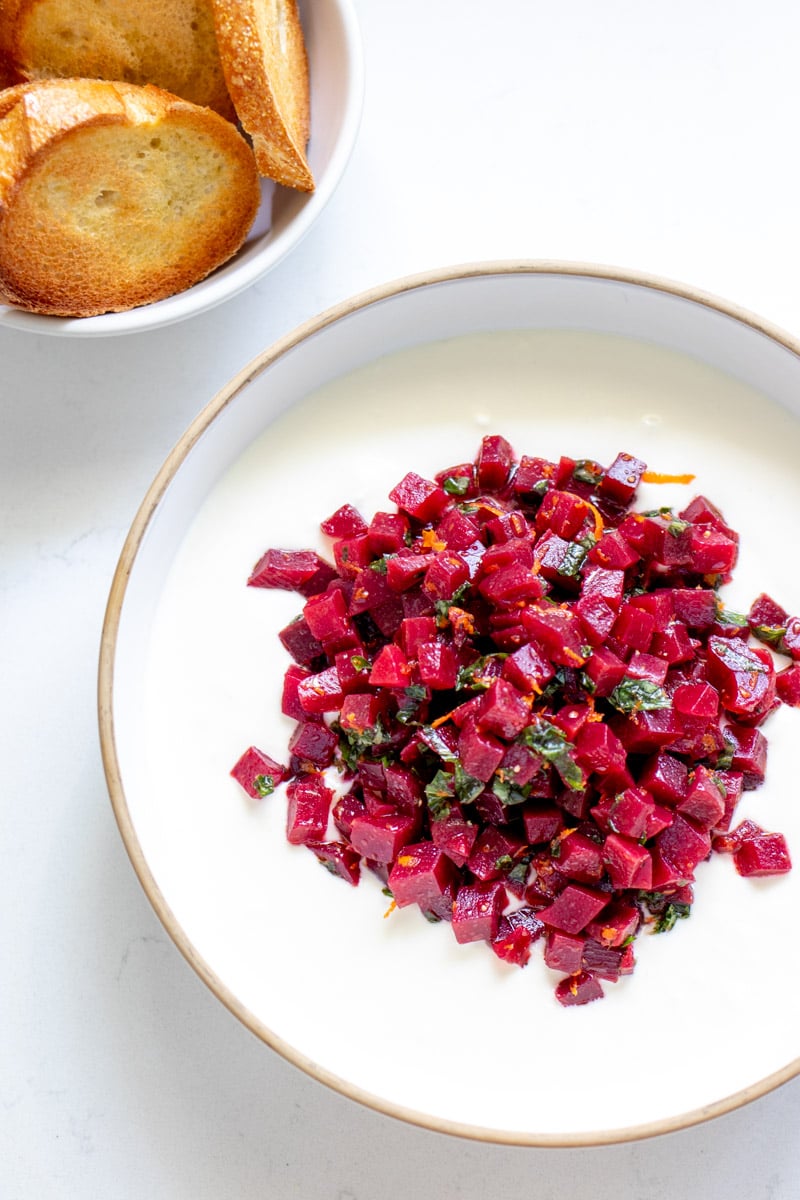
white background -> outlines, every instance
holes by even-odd
[[[561,1200],[580,1192],[599,1200],[728,1200],[795,1200],[800,1193],[800,1082],[710,1124],[647,1142],[581,1151],[494,1148],[430,1134],[359,1108],[288,1066],[241,1027],[196,979],[154,917],[129,864],[113,821],[100,762],[95,713],[96,662],[104,607],[118,553],[139,502],[170,447],[216,390],[261,349],[311,315],[368,286],[432,266],[503,257],[563,258],[641,269],[722,295],[799,336],[796,135],[800,98],[800,10],[786,0],[728,1],[579,0],[546,5],[536,0],[357,0],[367,59],[367,94],[359,142],[339,191],[302,245],[265,280],[223,307],[167,330],[112,340],[63,340],[0,329],[0,767],[2,790],[0,1049],[0,1195],[14,1198],[111,1197],[115,1200],[295,1197],[311,1200],[444,1200],[518,1194]],[[758,1037],[762,1013],[741,1036]]]

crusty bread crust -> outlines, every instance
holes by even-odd
[[[261,201],[253,152],[233,125],[208,109],[193,105],[157,88],[81,79],[45,81],[14,87],[0,95],[0,299],[31,311],[66,316],[90,316],[151,303],[188,288],[232,256],[244,241]]]
[[[309,135],[310,119],[310,98],[307,56],[296,0],[212,0],[217,37],[223,69],[239,121],[252,140],[259,172],[287,186],[306,191],[314,189],[313,175],[305,154]]]
[[[7,83],[50,78],[86,77],[140,84],[153,84],[194,103],[208,106],[233,121],[236,115],[228,93],[217,46],[211,0],[105,0],[101,6],[94,0],[0,0],[0,76],[3,56],[14,73]]]

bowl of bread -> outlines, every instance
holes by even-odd
[[[364,95],[361,42],[350,0],[138,0],[0,0],[0,326],[50,334],[92,336],[139,332],[176,322],[211,308],[242,291],[273,268],[304,237],[336,188],[355,142]]]

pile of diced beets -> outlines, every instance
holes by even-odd
[[[784,837],[733,817],[741,793],[764,780],[767,744],[760,727],[777,705],[800,705],[800,622],[762,593],[746,616],[726,611],[718,593],[737,561],[738,537],[712,502],[700,495],[679,512],[632,510],[640,480],[664,481],[626,452],[605,468],[594,461],[517,456],[502,435],[483,438],[477,458],[426,479],[410,471],[389,494],[392,508],[367,519],[346,503],[320,526],[332,540],[332,565],[314,551],[269,549],[251,572],[250,586],[293,590],[305,599],[301,614],[278,635],[291,659],[283,684],[282,712],[297,721],[284,765],[251,746],[230,772],[252,797],[263,797],[286,782],[288,841],[308,847],[326,867],[355,886],[363,866],[378,874],[395,906],[417,905],[427,919],[449,921],[458,943],[484,940],[502,960],[524,966],[541,938],[546,965],[562,975],[554,992],[563,1005],[587,1004],[634,967],[633,939],[642,928],[664,931],[690,912],[696,868],[714,852],[730,853],[741,876],[782,874],[792,866]]]

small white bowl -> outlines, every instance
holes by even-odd
[[[230,261],[188,290],[154,303],[126,311],[84,318],[65,318],[29,313],[13,307],[0,305],[0,327],[60,336],[106,336],[141,332],[172,324],[212,308],[241,292],[276,266],[305,236],[331,197],[345,169],[356,140],[363,105],[364,69],[361,36],[351,0],[298,0],[308,53],[311,91],[311,136],[307,153],[317,186],[312,194],[296,192],[263,179],[261,207],[245,244]]]
[[[352,1099],[436,1131],[526,1145],[595,1145],[673,1131],[731,1110],[800,1073],[796,915],[800,908],[800,807],[794,801],[800,711],[782,707],[766,725],[771,757],[764,786],[744,795],[738,814],[785,833],[797,865],[781,879],[743,880],[725,854],[699,866],[693,915],[667,934],[636,939],[637,970],[585,1009],[561,1009],[540,954],[523,971],[498,962],[484,944],[457,945],[447,924],[432,926],[407,907],[389,915],[374,876],[352,889],[320,870],[312,854],[286,843],[284,794],[252,806],[227,772],[248,744],[283,759],[293,723],[280,713],[280,682],[289,660],[276,636],[298,611],[297,595],[245,587],[251,566],[268,546],[323,549],[318,522],[347,500],[367,516],[386,506],[389,489],[410,469],[425,475],[473,456],[483,433],[505,433],[518,453],[609,460],[621,449],[642,457],[656,473],[696,473],[693,486],[651,483],[639,495],[640,508],[685,503],[696,490],[714,500],[742,535],[739,564],[724,603],[741,612],[762,589],[795,611],[800,595],[793,540],[800,495],[800,348],[794,340],[725,303],[661,280],[580,265],[521,262],[464,267],[399,281],[325,312],[257,357],[198,415],[157,476],[130,531],[112,587],[102,643],[99,694],[101,741],[112,803],[131,861],[166,930],[209,988],[247,1027],[298,1067]]]

